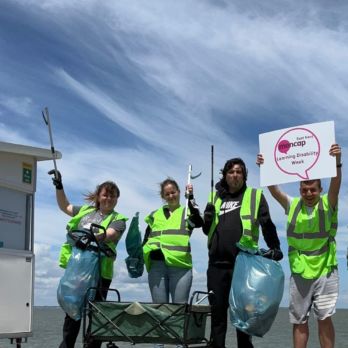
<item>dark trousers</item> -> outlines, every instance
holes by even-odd
[[[66,314],[63,327],[63,340],[58,348],[74,348],[76,340],[78,336],[81,324],[81,320],[75,320],[70,317]],[[97,291],[95,299],[98,300],[106,299],[108,289],[111,283],[111,280],[102,278],[101,282],[101,286],[103,289],[101,292]],[[100,348],[102,343],[100,342],[93,342],[88,344],[86,348]]]
[[[211,316],[211,328],[212,348],[225,348],[225,343],[227,327],[229,300],[229,296],[231,285],[233,272],[233,268],[225,268],[212,265],[209,265],[207,272],[207,283],[208,291],[213,291],[215,295],[210,298],[212,318]],[[250,336],[239,330],[236,330],[237,336],[237,342],[238,348],[253,348]]]

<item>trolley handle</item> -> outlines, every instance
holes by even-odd
[[[97,229],[99,231],[101,229],[105,239],[106,235],[106,230],[103,226],[93,223],[91,223],[88,229],[79,229],[68,231],[68,234],[72,239],[75,243],[76,247],[80,248],[80,249],[84,250],[88,248],[93,248],[93,250],[103,252],[106,256],[111,257],[115,257],[116,253],[106,244],[96,238],[96,234],[93,233],[93,230]],[[93,242],[97,246],[89,246]]]
[[[106,256],[111,257],[115,257],[116,255],[115,251],[114,251],[105,243],[103,243],[103,242],[106,237],[106,228],[103,226],[98,224],[92,223],[91,223],[90,227],[90,231],[93,232],[94,228],[98,229],[98,231],[102,230],[103,237],[102,240],[98,241],[97,242],[96,234],[93,233],[93,235],[98,246],[98,247]]]
[[[114,292],[116,294],[117,298],[117,302],[121,302],[121,298],[120,293],[117,289],[113,288],[109,288],[108,290],[109,294],[110,292]]]
[[[105,232],[105,228],[99,225],[95,224],[91,224],[88,229],[75,229],[67,232],[68,234],[75,243],[76,247],[80,248],[80,249],[84,250],[89,247],[92,242],[96,244],[98,250],[99,248],[100,250],[100,245],[97,239],[95,234],[93,232],[93,227],[100,229],[104,229]]]
[[[95,227],[98,231],[102,230],[103,238],[99,241],[97,241],[96,235],[99,235],[93,233],[93,235],[100,251],[102,251],[106,256],[111,257],[116,257],[116,255],[115,251],[110,248],[106,243],[103,243],[106,237],[106,229],[104,226],[97,224],[93,223],[92,222],[90,226],[90,230],[92,233]]]
[[[106,230],[104,226],[98,224],[92,223],[91,224],[89,230],[90,230],[96,240],[96,234],[92,232],[95,230],[92,228],[96,228],[99,232],[99,230],[102,230],[102,232],[104,236],[103,240],[104,238],[105,240],[106,234]]]
[[[194,305],[198,305],[199,304],[206,299],[213,295],[214,295],[213,291],[205,292],[207,291],[194,291],[192,294],[189,302],[190,306]],[[203,297],[201,298],[198,297],[201,295],[203,295]],[[193,303],[194,299],[197,302]]]

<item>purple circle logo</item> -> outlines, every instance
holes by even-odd
[[[294,128],[287,131],[278,139],[274,149],[274,159],[276,164],[281,171],[287,174],[299,176],[302,179],[309,179],[308,172],[315,164],[318,160],[320,153],[320,144],[316,135],[311,131],[305,128],[299,128]]]

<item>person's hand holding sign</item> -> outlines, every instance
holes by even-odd
[[[260,152],[257,156],[256,160],[256,164],[259,166],[264,163],[264,159],[262,154]]]

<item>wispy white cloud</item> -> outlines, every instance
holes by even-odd
[[[0,106],[4,107],[5,108],[9,111],[13,113],[13,112],[21,116],[28,117],[30,117],[32,110],[32,105],[33,103],[30,97],[16,97],[12,96],[0,95]]]
[[[0,123],[0,137],[2,141],[8,142],[19,143],[21,140],[20,136],[14,129],[7,127],[4,123]]]
[[[115,13],[115,35],[122,27],[122,34],[126,33],[142,42],[139,48],[129,43],[129,37],[123,34],[120,39],[126,52],[142,69],[147,77],[170,91],[190,105],[203,101],[203,106],[208,108],[213,105],[228,105],[230,110],[237,110],[250,103],[269,108],[272,97],[277,94],[279,86],[288,91],[288,97],[295,102],[307,105],[308,99],[312,99],[309,105],[321,100],[323,95],[327,95],[345,106],[346,101],[336,99],[335,89],[345,91],[345,87],[342,83],[342,74],[348,74],[344,64],[335,64],[338,68],[332,69],[333,65],[347,55],[347,46],[341,46],[345,33],[330,30],[314,19],[301,26],[287,20],[287,16],[272,18],[254,15],[249,17],[234,10],[233,5],[226,9],[219,9],[206,3],[197,7],[197,2],[191,2],[181,5],[160,6],[157,2],[152,2],[140,10],[135,7],[118,5]],[[195,20],[192,19],[193,6],[195,10]],[[333,84],[325,82],[325,75]],[[262,85],[262,93],[257,93]],[[302,99],[304,92],[307,100]],[[233,119],[233,111],[229,115]]]
[[[121,197],[117,209],[131,218],[135,211],[141,212],[141,218],[161,204],[157,184],[167,176],[173,176],[183,188],[188,164],[192,163],[195,171],[204,172],[194,183],[197,199],[203,209],[210,187],[210,145],[215,144],[215,182],[226,159],[240,155],[249,167],[249,185],[259,185],[259,170],[254,163],[258,149],[257,134],[292,125],[331,120],[335,120],[337,140],[347,152],[346,139],[347,89],[348,69],[345,63],[348,53],[346,20],[338,7],[327,9],[315,1],[300,4],[290,1],[258,3],[251,1],[220,2],[206,1],[165,2],[158,0],[145,1],[140,7],[137,2],[123,1],[102,3],[94,0],[85,1],[83,8],[80,1],[16,1],[17,7],[28,11],[26,31],[34,27],[35,34],[30,39],[39,37],[41,65],[25,64],[18,60],[23,55],[19,44],[15,55],[8,46],[2,46],[2,56],[12,63],[6,67],[6,78],[0,82],[0,92],[13,85],[10,92],[0,93],[0,140],[48,147],[47,129],[32,118],[26,117],[28,127],[18,126],[25,116],[40,112],[37,106],[49,100],[52,108],[55,145],[64,155],[58,164],[69,199],[75,204],[82,204],[82,194],[104,180],[114,179],[121,188]],[[59,271],[56,264],[57,248],[64,239],[67,216],[59,212],[55,202],[54,189],[46,172],[53,167],[51,162],[39,163],[36,199],[35,233],[37,260],[37,293],[40,300],[53,303]],[[124,241],[120,241],[116,270],[115,285],[130,297],[149,299],[149,291],[142,295],[147,275],[137,280],[129,279],[124,266]],[[206,238],[199,229],[192,237],[195,273],[194,287],[204,287],[207,262]],[[272,215],[283,241],[285,237],[285,215],[266,192]],[[342,212],[337,240],[341,259],[347,242],[345,235],[347,219]],[[125,145],[114,136],[112,125],[120,127],[125,138],[131,135],[140,143]],[[347,211],[347,182],[344,178],[340,202],[340,212]],[[103,143],[95,135],[95,127],[103,127]],[[294,195],[298,192],[297,185],[287,185],[285,189]],[[27,82],[27,94],[18,88]],[[33,56],[40,57],[37,48],[32,47]],[[58,109],[61,117],[53,118]],[[281,264],[288,269],[286,260]],[[70,114],[67,110],[80,111]]]

